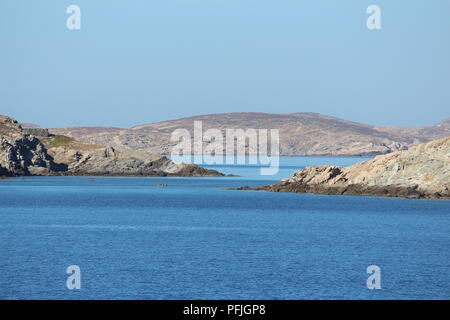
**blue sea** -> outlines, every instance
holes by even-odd
[[[182,178],[58,177],[31,177],[0,180],[0,299],[450,299],[450,200],[415,200],[366,197],[276,193],[257,191],[232,191],[225,188],[272,183],[291,175],[293,171],[308,165],[329,164],[350,165],[365,159],[360,158],[303,157],[282,157],[280,172],[274,176],[260,176],[258,166],[213,166],[222,172],[237,174],[241,177]],[[69,290],[66,285],[67,266],[78,265],[81,273],[81,289]],[[379,266],[381,273],[381,290],[369,290],[365,284],[370,275],[365,271],[369,265]]]

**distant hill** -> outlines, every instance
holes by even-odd
[[[78,127],[49,129],[53,133],[71,136],[87,142],[115,147],[130,149],[145,149],[154,153],[169,154],[174,143],[170,142],[170,135],[175,129],[182,128],[188,129],[192,135],[194,121],[202,121],[204,131],[210,128],[215,128],[223,130],[227,128],[240,129],[280,129],[280,155],[315,155],[360,156],[384,154],[399,150],[404,150],[414,145],[440,138],[450,136],[450,118],[438,124],[424,127],[378,127],[337,118],[316,113],[295,113],[283,114],[249,113],[241,113],[230,113],[203,115],[160,122],[139,125],[128,129],[109,127]]]
[[[38,128],[42,128],[41,126],[36,124],[30,123],[20,123],[21,127],[24,128],[29,128],[33,129]]]

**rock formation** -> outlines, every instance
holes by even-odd
[[[277,192],[313,193],[324,194],[381,196],[392,197],[419,198],[443,198],[450,199],[450,137],[415,146],[407,151],[402,151],[376,157],[372,160],[366,161],[349,167],[327,166],[315,166],[296,171],[292,177],[281,181],[275,184],[253,188],[245,187],[237,188],[241,190],[263,190]]]
[[[8,117],[0,115],[0,176],[31,175],[40,174],[45,175],[64,167],[55,163],[52,158],[48,155],[46,147],[36,137],[24,134],[21,127],[17,121]]]
[[[24,134],[33,135],[39,137],[49,137],[50,135],[48,129],[44,128],[23,128],[23,130]]]
[[[9,117],[0,115],[0,176],[41,175],[79,175],[102,176],[219,176],[224,175],[214,170],[208,170],[192,164],[178,164],[161,155],[157,155],[144,151],[124,150],[81,142],[69,137],[58,135],[51,135],[47,137],[38,137],[26,133],[17,121]]]
[[[68,175],[95,176],[222,176],[222,174],[214,170],[205,169],[193,164],[177,164],[166,157],[162,155],[157,155],[143,151],[122,150],[109,147],[96,147],[88,144],[77,143],[64,146],[51,147],[47,150],[57,163],[63,163],[68,165],[68,170],[62,174]],[[57,172],[54,174],[61,174],[61,172]]]

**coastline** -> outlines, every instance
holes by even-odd
[[[342,196],[360,196],[382,198],[392,198],[415,199],[442,200],[450,200],[450,196],[445,196],[422,193],[415,188],[404,187],[400,186],[376,187],[364,187],[353,185],[346,188],[334,187],[319,189],[321,188],[312,188],[308,189],[301,185],[288,185],[277,184],[273,185],[267,185],[255,187],[245,186],[234,188],[228,188],[225,190],[256,191],[279,192],[292,193],[327,195],[331,196],[335,195]]]
[[[296,171],[291,178],[284,179],[274,184],[252,187],[244,186],[236,190],[262,190],[276,192],[307,193],[338,195],[357,195],[407,198],[450,199],[450,137],[421,144],[408,150],[395,152],[385,155],[378,156],[372,159],[347,167],[332,165],[312,166]]]

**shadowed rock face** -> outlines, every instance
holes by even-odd
[[[12,175],[45,175],[57,171],[64,170],[67,166],[57,164],[53,161],[52,157],[48,155],[47,150],[43,144],[37,139],[31,136],[25,136],[17,140],[0,137],[0,153],[2,156],[0,162],[0,166],[4,168],[5,176],[8,171]]]
[[[313,166],[295,172],[292,178],[285,179],[275,184],[255,188],[245,187],[237,188],[241,190],[263,190],[276,192],[316,193],[321,194],[382,196],[391,197],[418,198],[441,198],[450,199],[450,138],[444,138],[417,146],[407,151],[396,152],[387,155],[379,156],[372,160],[363,162],[349,167],[325,166]]]
[[[27,134],[14,119],[0,115],[0,176],[44,175],[121,176],[221,176],[224,175],[214,170],[208,170],[192,164],[178,164],[163,156],[144,151],[123,150],[80,142],[74,139],[62,136],[37,137]]]
[[[22,128],[15,119],[0,115],[0,175],[4,176],[27,175],[42,175],[49,174],[54,171],[60,170],[64,170],[64,166],[56,164],[53,160],[51,156],[48,155],[46,147],[39,140],[33,136],[23,134]]]

